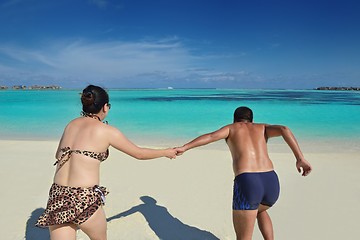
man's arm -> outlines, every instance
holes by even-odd
[[[296,165],[297,169],[301,174],[301,168],[303,171],[302,176],[306,176],[311,172],[312,168],[309,162],[306,161],[304,157],[302,152],[295,137],[289,128],[285,126],[279,125],[266,125],[265,128],[265,134],[267,139],[273,137],[282,136],[285,141],[291,149],[296,159]]]
[[[300,160],[304,158],[297,141],[295,137],[289,128],[285,126],[279,125],[266,125],[265,128],[265,133],[267,138],[282,136],[285,141],[289,146],[294,154],[297,160]]]
[[[202,146],[208,144],[222,139],[226,139],[229,135],[230,130],[229,126],[225,126],[216,131],[202,135],[198,137],[187,143],[181,147],[176,148],[177,152],[177,155],[181,155],[182,154],[186,151],[196,147]]]

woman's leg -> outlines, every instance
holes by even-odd
[[[97,211],[86,221],[79,226],[82,231],[86,234],[88,235],[91,240],[106,240],[107,238],[106,232],[107,230],[107,224],[106,220],[105,213],[102,207],[99,207]]]
[[[258,211],[259,210],[233,210],[233,223],[236,234],[237,240],[250,240],[252,239],[253,231]]]
[[[257,217],[258,225],[261,232],[263,236],[264,240],[272,240],[274,239],[274,235],[272,222],[270,217],[266,210],[270,208],[268,206],[260,205]]]
[[[59,225],[54,225],[49,227],[50,235],[51,240],[65,240],[63,239],[70,240],[75,240],[76,238],[76,229],[77,229],[76,225],[72,224],[63,224]]]

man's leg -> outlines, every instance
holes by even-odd
[[[259,228],[263,236],[264,240],[273,240],[274,238],[273,228],[271,219],[269,215],[266,210],[270,208],[268,206],[260,205],[258,210],[257,219]]]
[[[253,231],[256,219],[258,212],[258,210],[233,210],[233,223],[236,234],[237,240],[250,240],[252,239]]]

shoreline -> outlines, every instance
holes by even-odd
[[[360,139],[356,138],[338,137],[327,138],[325,137],[313,139],[309,137],[305,138],[297,137],[298,142],[300,147],[304,153],[308,152],[313,153],[335,153],[360,152]],[[153,148],[164,148],[181,146],[196,137],[196,136],[188,138],[184,137],[160,137],[126,136],[130,141],[139,146]],[[0,143],[12,142],[24,143],[36,142],[43,143],[50,142],[58,144],[61,137],[62,136],[49,138],[45,137],[30,137],[0,138]],[[290,149],[281,137],[270,139],[268,145],[269,154],[272,151],[276,153],[281,152],[291,152]],[[221,140],[201,147],[199,149],[203,148],[209,150],[213,149],[218,150],[228,151],[227,143]]]

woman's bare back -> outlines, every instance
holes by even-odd
[[[56,159],[63,161],[66,160],[63,164],[59,164],[54,177],[54,182],[63,186],[73,186],[86,187],[99,184],[99,178],[100,160],[90,156],[101,154],[104,155],[107,151],[109,145],[103,135],[104,135],[102,129],[105,125],[103,123],[95,119],[86,117],[82,117],[76,119],[69,123],[65,129],[56,154]]]

